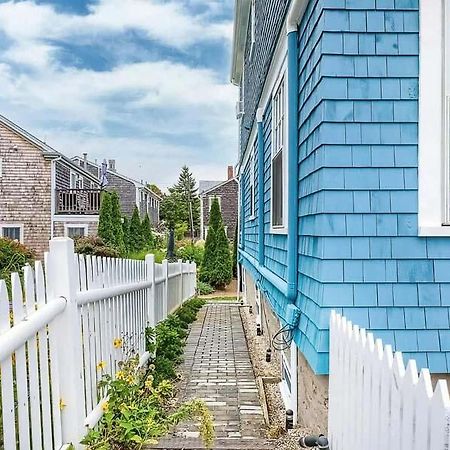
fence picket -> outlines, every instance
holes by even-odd
[[[51,400],[50,386],[49,353],[48,329],[44,328],[38,331],[38,339],[39,343],[38,347],[40,386],[42,417],[42,433],[43,449],[48,450],[53,449],[52,438],[52,429]],[[35,264],[36,301],[39,309],[43,307],[46,303],[45,284],[44,274],[42,264],[39,260]],[[58,415],[54,419],[57,423],[61,423]]]
[[[15,411],[14,388],[12,356],[0,362],[1,378],[1,392],[3,431],[3,446],[7,450],[16,448],[16,428]],[[5,282],[6,281],[0,280],[0,334],[10,330],[11,320],[9,302],[9,298]]]
[[[333,311],[330,320],[330,366],[329,389],[329,437],[331,450],[377,450],[391,447],[395,441],[400,450],[448,450],[450,446],[450,401],[447,383],[439,380],[433,393],[429,370],[423,369],[418,377],[417,363],[412,359],[405,366],[402,354],[398,351],[394,354],[390,345],[383,346],[381,339],[374,341],[373,333],[368,333],[354,325],[344,317]]]
[[[19,446],[22,448],[30,448],[30,437],[28,400],[29,390],[28,392],[27,369],[26,342],[24,342],[15,352],[16,383],[17,395],[18,425]],[[19,275],[14,272],[11,277],[12,291],[13,321],[15,327],[24,319],[25,315],[22,291]]]
[[[31,434],[32,450],[39,450],[42,448],[41,415],[40,407],[39,376],[38,359],[37,340],[35,335],[27,343],[29,393],[29,403],[32,414],[30,415],[31,423]],[[26,318],[36,311],[35,285],[34,274],[30,266],[24,267],[24,283]]]

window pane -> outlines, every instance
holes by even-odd
[[[69,227],[67,231],[68,236],[69,238],[73,238],[83,236],[85,236],[85,228],[83,227]]]
[[[20,241],[20,227],[3,227],[2,230],[2,236],[10,239]]]
[[[273,180],[272,187],[273,185],[272,200],[272,226],[283,226],[283,162],[282,151],[272,160],[273,168]]]

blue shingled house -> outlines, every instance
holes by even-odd
[[[449,374],[450,368],[450,71],[450,1],[431,0],[236,0],[231,81],[241,89],[236,111],[240,125],[240,149],[238,169],[240,188],[240,227],[239,258],[245,297],[254,308],[258,328],[271,340],[282,326],[287,341],[292,330],[293,342],[281,352],[282,391],[287,403],[295,410],[313,403],[309,395],[314,391],[326,401],[330,311],[334,309],[417,361],[419,367],[429,367],[433,374]]]

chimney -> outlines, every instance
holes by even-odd
[[[233,166],[228,166],[228,180],[232,179],[233,177],[234,179],[234,170]]]
[[[108,161],[108,166],[109,170],[113,171],[114,173],[116,170],[116,163],[115,159],[111,159],[109,160]]]
[[[87,169],[87,153],[85,153],[87,152],[83,153],[83,165],[84,169]]]

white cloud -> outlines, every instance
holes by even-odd
[[[57,12],[52,6],[37,4],[29,0],[16,3],[11,1],[0,4],[0,29],[11,39],[18,41],[29,41],[53,39],[65,40],[75,36],[95,39],[98,34],[105,33],[119,34],[129,30],[138,30],[144,33],[150,38],[169,46],[184,49],[195,43],[211,40],[230,39],[232,32],[232,22],[206,23],[201,16],[191,15],[180,3],[175,1],[162,3],[154,0],[101,0],[96,4],[89,6],[89,15],[71,15]]]
[[[121,64],[108,71],[104,71],[62,66],[58,59],[60,47],[54,40],[68,42],[97,39],[114,34],[119,42],[122,34],[130,29],[139,30],[153,40],[183,50],[196,43],[229,39],[231,24],[207,19],[208,14],[192,15],[186,3],[175,1],[162,3],[154,0],[101,0],[84,16],[64,14],[47,5],[37,4],[31,1],[0,3],[0,29],[12,43],[0,55],[0,91],[1,113],[5,114],[59,150],[70,156],[86,151],[98,160],[115,156],[119,168],[134,178],[159,182],[164,186],[175,181],[182,164],[189,164],[200,178],[223,178],[228,164],[235,162],[237,129],[234,117],[235,88],[223,81],[225,77],[211,69],[194,67],[166,60]],[[214,1],[209,11],[218,11],[218,4]],[[206,0],[185,0],[189,2],[201,3]]]

